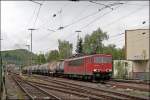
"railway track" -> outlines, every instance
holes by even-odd
[[[150,87],[149,89],[150,83],[148,81],[144,82],[145,81],[135,81],[131,80],[133,81],[128,80],[122,81],[124,80],[112,80],[112,79],[108,81],[102,81],[99,83],[109,85],[112,87],[121,88],[123,89],[134,90],[145,92],[150,92]],[[84,81],[82,80],[75,80],[78,81]],[[88,81],[90,83],[94,83],[89,81]]]
[[[121,97],[111,95],[111,96],[105,93],[101,93],[101,94],[95,92],[95,93],[92,92],[85,89],[80,88],[79,90],[79,88],[64,86],[66,87],[62,86],[61,86],[57,84],[58,85],[54,84],[56,85],[52,84],[54,85],[46,84],[37,82],[33,82],[29,81],[32,83],[34,83],[34,84],[44,88],[51,89],[59,91],[70,94],[79,96],[80,97],[87,98],[89,100],[89,99],[92,100],[105,100],[103,99],[112,100],[126,99]]]
[[[112,87],[126,89],[130,90],[134,90],[146,92],[150,92],[150,87],[149,89],[150,83],[142,81],[130,81],[116,80],[108,80],[110,81],[101,82],[99,83],[110,85]],[[75,80],[78,81],[84,81],[82,80]],[[60,76],[59,78],[61,78]],[[91,83],[90,81],[89,83]]]
[[[149,85],[147,84],[133,83],[129,83],[120,81],[120,82],[115,81],[111,80],[113,81],[109,81],[105,83],[108,84],[112,86],[115,86],[120,88],[129,89],[137,90],[146,92],[150,92]]]
[[[111,79],[111,81],[121,82],[128,83],[132,83],[145,85],[150,85],[150,81],[144,81],[140,80],[142,81],[138,80],[128,80],[116,79]]]
[[[28,97],[32,100],[59,100],[61,99],[52,94],[47,92],[43,89],[30,83],[26,81],[21,78],[17,77],[19,76],[13,75],[12,74],[12,78],[17,84],[24,92],[25,93],[26,93]]]
[[[78,84],[68,82],[60,80],[56,80],[56,79],[43,76],[33,76],[41,80],[46,81],[50,83],[56,84],[59,85],[59,88],[65,88],[65,89],[73,91],[73,90],[79,92],[88,94],[88,96],[93,96],[102,97],[104,100],[104,98],[107,99],[116,99],[114,100],[119,99],[126,99],[130,100],[128,99],[134,100],[132,99],[137,100],[146,100],[149,98],[143,98],[138,96],[128,95],[130,94],[121,93],[116,91],[112,91],[107,89],[98,88],[100,89],[96,88],[94,88],[86,86],[85,86]],[[49,86],[46,84],[45,85],[43,84],[45,86],[47,85],[48,87],[57,87],[53,85],[49,85]],[[93,98],[91,99],[95,99],[97,98]]]

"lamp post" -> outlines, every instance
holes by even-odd
[[[24,45],[27,46],[27,50],[30,51],[30,45]],[[27,66],[29,66],[29,62],[27,62]]]
[[[27,29],[31,31],[31,66],[32,64],[32,31],[37,29],[31,28]]]

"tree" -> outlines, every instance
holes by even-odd
[[[108,54],[110,54],[114,57],[112,58],[116,60],[125,59],[125,55],[124,52],[125,54],[124,48],[120,49],[121,48],[116,48],[116,45],[112,44],[107,45],[109,46],[104,46],[103,49],[103,53]]]
[[[46,63],[46,59],[44,55],[45,54],[39,54],[37,57],[37,62],[38,64],[42,64]]]
[[[47,60],[48,62],[51,61],[55,61],[59,60],[59,54],[58,50],[51,50],[48,54]]]
[[[68,57],[72,56],[72,51],[73,47],[71,43],[69,43],[69,41],[62,40],[58,40],[59,46],[58,46],[60,57],[61,59],[70,58]]]
[[[86,35],[84,39],[83,47],[84,49],[83,48],[84,53],[88,54],[97,53],[103,53],[103,46],[102,41],[109,39],[108,38],[108,36],[106,32],[104,32],[99,28],[95,31],[93,31],[91,35]]]
[[[80,38],[77,40],[76,53],[81,54],[83,53],[83,49],[82,38]]]
[[[90,44],[91,44],[90,40],[90,36],[91,35],[87,34],[84,39],[83,46],[83,53],[88,54],[92,53],[91,52],[91,49]]]

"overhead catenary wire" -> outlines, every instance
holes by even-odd
[[[101,11],[99,10],[95,12],[81,18],[69,24],[62,27],[61,29],[67,28],[67,27],[72,26],[72,25],[77,23],[88,18],[97,14]],[[57,30],[61,30],[59,28],[57,29],[51,29],[57,31]]]
[[[99,10],[95,12],[88,15],[77,20],[69,24],[64,26],[64,28],[65,28],[77,23],[90,17],[97,14],[104,9],[108,7],[104,7],[100,9],[97,9]]]
[[[86,7],[81,11],[74,17],[72,18],[76,18],[79,19],[77,17],[82,15],[82,14],[86,12],[87,9],[88,11],[87,7],[91,6],[90,5],[86,5],[88,6],[84,6]],[[74,20],[75,19],[72,19],[72,23]]]
[[[112,43],[107,43],[108,45],[110,44],[116,44],[114,45],[118,44],[116,45],[124,44],[125,46],[125,39],[123,38],[119,38],[118,40],[114,40],[113,43],[111,42]],[[128,42],[131,42],[127,44],[129,44],[136,43],[134,42],[140,41],[146,39],[150,39],[150,37],[143,37],[145,38],[141,38],[134,40]],[[106,42],[106,41],[105,40],[105,42]],[[107,42],[108,42],[108,41],[107,40]]]
[[[137,11],[142,10],[143,7],[139,7],[139,8],[123,16],[122,16],[119,18],[111,22],[103,27],[104,28],[105,27],[109,27],[113,24],[116,23],[121,20],[126,18],[127,17],[128,17],[136,13]]]
[[[105,13],[102,15],[97,17],[86,25],[80,28],[80,30],[85,28],[93,23],[98,20],[99,20],[104,16],[110,13],[114,10],[115,10],[121,6],[119,6],[110,11]]]
[[[31,16],[27,22],[25,26],[22,30],[21,30],[16,33],[21,33],[25,31],[26,31],[27,27],[28,28],[34,17],[35,16],[37,7],[35,7]],[[10,38],[8,36],[7,38],[10,40]],[[17,35],[14,37],[16,37],[21,38],[17,36]],[[11,41],[11,43],[13,42],[15,41]],[[21,39],[24,41],[26,40]]]
[[[125,39],[124,35],[125,35],[125,33],[119,33],[119,34],[115,34],[115,35],[109,36],[109,39],[108,40],[104,40],[104,42],[109,42],[109,41],[116,41],[114,42],[116,44],[116,43],[125,42],[125,40],[122,40],[122,39]],[[137,34],[133,34],[132,36],[134,37],[137,36],[138,39],[134,41],[131,42],[135,42],[139,40],[142,40],[142,39],[148,39],[144,37],[144,38],[141,38],[141,36],[144,35],[142,33],[137,35]],[[116,38],[118,38],[117,40]],[[147,21],[147,20],[146,20]],[[132,38],[132,37],[131,37]],[[120,40],[121,39],[121,40]],[[121,44],[122,44],[122,43]]]
[[[58,13],[53,14],[53,18],[54,17],[58,16],[56,15],[59,14],[60,26],[59,28],[63,27],[63,22],[62,13],[64,8],[68,6],[67,5],[70,3],[65,3],[64,5],[60,7],[60,9],[56,12]]]
[[[33,26],[34,28],[37,21],[40,11],[41,8],[44,2],[44,0],[42,4],[40,3],[39,7],[35,20],[33,24]]]
[[[137,4],[132,4],[134,3],[130,4],[129,3],[125,5],[137,6],[149,6],[149,5]]]
[[[103,4],[104,3],[101,3],[93,1],[89,1],[89,2],[94,3],[100,5],[102,5],[109,8],[113,10],[113,8],[111,6]]]
[[[120,33],[118,34],[114,34],[116,35],[109,36],[109,40],[111,38],[114,38],[122,35],[126,33]],[[146,26],[144,26],[139,28],[142,29],[144,27]],[[132,35],[136,35],[138,34],[134,34]],[[141,35],[143,34],[139,34],[137,35]],[[137,26],[139,26],[138,24]]]
[[[66,25],[63,27],[61,28],[65,28],[77,23],[80,21],[84,20],[89,17],[99,13],[99,12],[105,8],[107,8],[107,6],[106,6],[102,8],[98,10],[98,11],[88,15],[73,22],[67,25]],[[113,3],[115,4],[110,4],[108,5],[115,6],[116,4],[119,5],[117,4],[122,4],[124,3]],[[50,29],[56,31],[58,29]],[[87,26],[88,26],[88,25],[87,24]]]
[[[36,6],[35,8],[32,15],[29,20],[25,28],[25,31],[28,26],[30,22],[32,22],[33,19],[36,12],[36,8],[37,10]]]
[[[148,38],[147,36],[141,37],[143,34],[137,34],[139,35],[134,34],[135,36],[131,35],[134,36],[129,38],[132,38],[136,36],[137,37],[135,38],[139,38],[134,41],[131,42],[136,42],[136,41]],[[117,40],[124,38],[122,39],[124,39],[126,38],[122,35],[120,35],[121,37],[118,38],[120,39],[114,39],[114,38],[110,40],[112,41],[113,40],[117,42],[121,42]],[[115,36],[116,37],[118,37],[119,36],[119,34]],[[107,42],[110,41],[109,39]],[[123,33],[122,32],[122,34],[123,34]],[[124,32],[124,34],[125,34],[125,33]]]
[[[109,37],[109,39],[107,41],[117,40],[115,41],[119,40],[115,38],[118,38],[120,39],[122,37],[126,38],[124,37],[125,33],[119,33],[121,34],[117,34]],[[144,34],[140,33],[142,34],[133,34],[131,38],[136,36],[138,38],[142,38],[140,37]],[[106,41],[106,40],[105,39],[105,41]]]
[[[115,38],[116,37],[121,36],[125,33],[120,33],[118,34],[114,34],[116,35],[109,36],[109,39]]]
[[[25,24],[25,28],[24,28],[20,31],[16,33],[21,33],[26,30],[29,25],[32,21],[36,12],[36,8],[37,10],[36,6],[35,9],[34,9],[32,14],[28,21],[27,22],[26,26]]]
[[[96,15],[100,12],[106,8],[109,8],[105,6],[106,7],[103,7],[99,9],[97,9],[99,10],[95,12],[86,16],[75,21],[69,24],[64,26],[63,28],[65,28],[77,23],[90,17],[94,15]],[[117,4],[111,4],[111,6],[115,6]],[[122,4],[122,3],[121,2],[121,4]]]
[[[65,3],[64,5],[60,7],[60,8],[57,12],[53,14],[53,18],[54,17],[58,16],[55,14],[60,14],[59,18],[60,22],[60,27],[63,25],[62,16],[61,12],[62,14],[62,9],[66,7],[68,7],[66,6],[70,3]],[[55,32],[57,29],[52,29],[48,28],[46,29],[45,27],[46,30]],[[42,27],[42,26],[47,24],[47,20],[46,22],[39,26],[37,27]]]
[[[81,29],[87,26],[90,24],[87,25],[81,28],[80,28],[80,31]],[[114,6],[114,4],[116,4],[116,3],[113,3],[113,4],[109,4]],[[104,15],[101,16],[105,16],[107,13],[105,13]],[[91,21],[94,22],[95,21],[95,19]],[[99,19],[99,17],[97,17],[96,19],[98,18]],[[120,4],[123,4],[123,3],[120,3]],[[119,7],[117,7],[115,9]],[[72,34],[71,36],[73,36]],[[117,3],[118,4],[118,3]],[[103,9],[103,8],[102,8]]]

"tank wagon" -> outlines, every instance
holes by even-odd
[[[107,54],[93,54],[95,55],[91,55],[85,56],[72,58],[58,61],[59,62],[53,62],[40,65],[34,66],[30,66],[30,68],[26,68],[24,72],[32,72],[36,74],[46,75],[53,76],[62,76],[72,78],[79,78],[91,80],[110,79],[112,75],[112,56]],[[26,70],[30,70],[30,71],[26,71]]]

